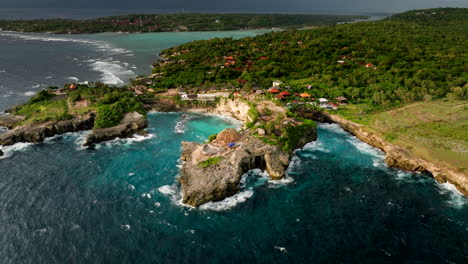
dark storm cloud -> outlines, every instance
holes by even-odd
[[[183,10],[188,11],[194,10],[201,11],[224,11],[228,12],[235,11],[268,12],[302,12],[325,11],[351,11],[355,12],[384,11],[402,11],[410,9],[454,6],[463,7],[468,7],[468,0],[0,0],[0,7],[19,8],[25,7],[58,8],[106,8],[117,9],[121,8],[136,9],[145,9],[143,8],[158,9]]]

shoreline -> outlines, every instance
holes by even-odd
[[[385,162],[390,167],[394,167],[401,170],[413,172],[429,172],[435,181],[441,184],[446,183],[452,184],[463,196],[468,196],[468,178],[464,173],[455,171],[444,164],[436,164],[423,158],[416,157],[400,146],[388,142],[380,135],[363,125],[357,124],[338,115],[322,112],[322,115],[326,117],[330,122],[337,123],[342,128],[353,135],[359,140],[379,149],[385,153]],[[366,131],[362,128],[369,129]]]

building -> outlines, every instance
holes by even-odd
[[[328,106],[328,102],[330,102],[325,98],[319,98],[320,107],[325,108],[329,107]]]
[[[280,93],[280,91],[279,90],[275,88],[271,88],[270,90],[269,88],[269,93],[274,94]]]
[[[347,103],[347,98],[343,97],[345,96],[339,96],[341,97],[337,97],[336,100],[339,105],[346,105]]]
[[[278,87],[283,84],[283,82],[279,80],[275,80],[277,81],[273,81],[272,86],[274,87]]]

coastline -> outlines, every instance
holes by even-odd
[[[327,112],[321,112],[329,121],[339,124],[343,129],[357,137],[360,140],[368,144],[381,150],[385,153],[385,161],[389,167],[393,167],[407,171],[416,172],[429,172],[438,183],[445,183],[447,182],[454,185],[458,191],[462,193],[464,196],[468,196],[468,176],[461,172],[456,171],[443,164],[436,164],[430,161],[414,156],[406,149],[400,146],[390,143],[385,140],[383,136],[369,129],[363,125],[357,124],[338,115],[331,114]]]

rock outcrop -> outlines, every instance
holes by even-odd
[[[388,166],[410,171],[421,172],[429,172],[440,183],[448,182],[456,186],[459,191],[468,196],[468,175],[439,164],[435,164],[423,159],[415,157],[406,149],[390,143],[383,139],[383,136],[371,131],[364,126],[347,120],[339,116],[323,112],[324,118],[337,123],[344,129],[354,135],[361,140],[371,145],[380,149],[385,152],[385,160]]]
[[[0,145],[6,146],[8,145],[12,145],[19,142],[31,142],[36,143],[43,142],[46,137],[50,137],[55,135],[62,134],[69,132],[75,132],[84,130],[88,130],[92,128],[94,124],[95,115],[94,113],[90,113],[86,115],[69,120],[61,121],[50,121],[42,123],[20,126],[6,132],[0,135]]]
[[[242,175],[252,169],[258,168],[262,170],[266,170],[272,179],[281,179],[284,175],[289,162],[290,154],[281,150],[277,146],[269,145],[254,137],[246,131],[239,139],[234,147],[230,148],[223,142],[216,142],[208,144],[201,144],[190,142],[182,142],[183,150],[181,158],[183,162],[180,180],[184,203],[193,206],[198,206],[211,201],[219,201],[238,192],[240,187],[240,182]],[[213,164],[203,166],[204,161],[209,163],[210,159],[214,161]]]
[[[135,134],[143,134],[147,133],[143,129],[147,127],[148,123],[146,117],[136,112],[126,113],[123,119],[118,126],[113,127],[109,128],[99,129],[93,129],[91,133],[87,135],[86,140],[85,138],[84,146],[88,146],[97,143],[118,138],[124,138],[133,136]]]
[[[24,120],[24,117],[20,116],[12,115],[2,115],[4,116],[0,116],[0,126],[5,127],[6,127],[9,129],[13,128],[15,124],[16,124]]]

